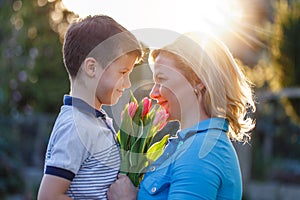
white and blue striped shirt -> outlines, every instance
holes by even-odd
[[[66,195],[76,199],[106,199],[106,193],[110,185],[116,180],[120,165],[120,156],[119,147],[115,139],[115,133],[112,127],[111,119],[106,117],[104,113],[94,109],[83,101],[69,96],[65,96],[63,105],[53,128],[47,148],[45,164],[45,174],[55,175],[72,181]]]

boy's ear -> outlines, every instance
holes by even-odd
[[[91,77],[94,77],[96,74],[96,68],[97,62],[94,58],[90,57],[89,57],[85,59],[83,65],[83,69],[86,74]]]

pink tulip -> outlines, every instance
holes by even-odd
[[[161,130],[166,124],[167,118],[168,120],[169,114],[163,109],[161,109],[161,110],[157,112],[154,119],[153,124],[155,126],[159,125],[159,130]]]
[[[152,105],[152,100],[146,97],[143,99],[143,105],[142,118],[146,116],[150,110]]]
[[[128,113],[129,117],[133,118],[137,110],[138,105],[136,105],[138,104],[134,102],[130,102],[128,106]]]

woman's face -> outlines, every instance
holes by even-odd
[[[195,94],[193,91],[193,88],[189,82],[182,73],[184,73],[179,69],[180,65],[176,67],[176,62],[170,55],[166,54],[159,54],[156,59],[154,65],[154,71],[153,78],[155,83],[150,94],[150,97],[156,100],[158,104],[164,108],[169,114],[169,120],[181,120],[183,113],[187,113],[189,108],[190,110],[194,103],[195,105],[195,101],[193,102]]]

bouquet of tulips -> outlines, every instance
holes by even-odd
[[[157,132],[165,126],[168,115],[164,109],[157,105],[152,106],[152,100],[146,97],[138,103],[136,99],[131,92],[131,102],[126,105],[121,115],[122,119],[120,130],[118,132],[117,137],[120,144],[121,154],[121,167],[120,172],[127,175],[135,186],[138,186],[142,179],[148,165],[155,160],[161,155],[169,137],[169,135],[165,135],[161,140],[153,144],[152,145],[152,141]]]

